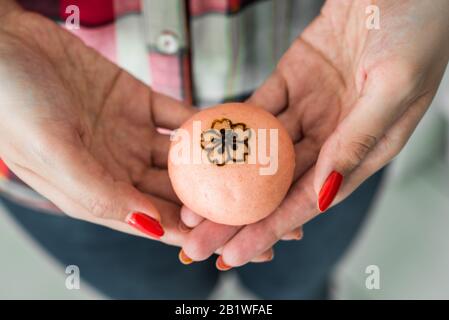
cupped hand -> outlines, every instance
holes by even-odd
[[[187,223],[198,224],[189,235],[183,248],[186,254],[195,259],[202,260],[219,247],[222,255],[218,262],[231,266],[240,266],[265,253],[281,238],[300,238],[302,234],[300,227],[321,212],[341,201],[357,188],[362,182],[393,159],[403,147],[428,108],[436,92],[449,58],[449,3],[445,0],[437,0],[430,3],[417,0],[387,1],[376,1],[380,14],[380,29],[368,29],[366,9],[373,2],[357,0],[352,1],[328,0],[321,14],[292,45],[280,61],[275,71],[250,99],[251,103],[261,106],[275,114],[288,130],[295,145],[296,155],[295,181],[280,207],[268,217],[254,224],[239,228],[216,225],[209,221],[202,221],[186,208],[183,214]],[[206,242],[208,236],[218,240]]]
[[[14,173],[38,192],[46,197],[65,213],[73,217],[138,235],[159,238],[162,233],[161,224],[166,233],[160,239],[167,243],[179,245],[186,234],[178,231],[180,203],[171,187],[166,169],[169,137],[158,132],[157,128],[176,128],[193,113],[193,109],[155,92],[103,57],[67,31],[41,16],[13,7],[9,11],[0,15],[0,80],[2,89],[0,93],[0,156]],[[146,228],[137,230],[128,224],[139,227],[143,224]]]

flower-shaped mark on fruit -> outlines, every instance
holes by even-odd
[[[223,166],[227,163],[234,163],[245,162],[250,150],[248,143],[252,132],[242,123],[233,123],[228,119],[224,118],[222,119],[213,121],[211,128],[201,133],[201,148],[207,152],[207,157],[210,162],[219,166]]]

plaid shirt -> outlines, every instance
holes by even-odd
[[[65,21],[73,13],[71,5],[79,7],[80,28],[70,30],[88,45],[96,49],[106,57],[157,91],[201,107],[225,101],[240,100],[250,94],[270,73],[283,53],[302,30],[318,12],[324,0],[54,0],[17,0],[26,9],[40,13],[65,26]],[[25,185],[2,163],[0,158],[0,193],[37,209],[54,210],[53,205]]]

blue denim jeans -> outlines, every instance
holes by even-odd
[[[208,297],[218,280],[220,273],[214,266],[215,257],[206,261],[185,266],[180,263],[177,257],[179,249],[146,239],[118,232],[96,225],[66,217],[42,214],[3,199],[3,203],[16,220],[34,239],[63,265],[76,265],[80,267],[82,279],[110,298],[133,299],[203,299]],[[328,278],[333,269],[351,243],[365,218],[382,178],[382,170],[368,180],[346,200],[308,223],[304,227],[304,238],[300,241],[279,241],[275,247],[276,257],[272,262],[260,264],[251,264],[235,269],[242,284],[261,299],[327,299]]]

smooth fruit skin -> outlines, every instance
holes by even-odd
[[[227,164],[220,166],[209,163],[195,164],[191,163],[179,165],[172,159],[176,156],[174,145],[180,141],[173,141],[169,152],[168,171],[175,193],[184,204],[196,213],[216,223],[239,226],[254,223],[266,217],[276,209],[284,198],[292,182],[295,164],[295,154],[292,141],[286,130],[276,117],[261,108],[246,104],[236,103],[230,103],[206,109],[196,114],[180,127],[192,134],[192,121],[201,121],[201,130],[209,129],[215,119],[229,118],[234,122],[242,122],[252,129],[278,129],[278,168],[274,175],[260,175],[260,168],[268,165],[259,163],[253,164]],[[199,141],[191,141],[191,143],[199,143]]]

